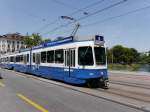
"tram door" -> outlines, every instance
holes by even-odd
[[[39,69],[40,61],[41,57],[39,56],[41,56],[40,53],[36,53],[35,56],[36,61],[35,59],[36,69],[38,70]]]
[[[75,67],[75,49],[66,49],[64,55],[65,53],[65,58],[64,56],[65,60],[65,67],[64,68],[65,76],[71,77],[73,74],[73,67]]]

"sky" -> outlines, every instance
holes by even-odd
[[[3,35],[7,33],[13,33],[18,32],[24,35],[34,33],[38,33],[43,36],[41,37],[54,39],[57,37],[61,36],[65,37],[69,36],[75,26],[75,22],[67,26],[59,28],[60,26],[72,21],[67,19],[61,19],[60,16],[68,16],[72,17],[77,20],[77,22],[81,25],[76,35],[80,37],[84,37],[86,39],[87,36],[92,36],[96,34],[103,35],[105,37],[106,45],[110,48],[115,45],[122,45],[126,47],[134,48],[141,52],[148,51],[150,50],[150,0],[128,0],[125,2],[116,6],[99,12],[92,16],[93,13],[110,6],[111,5],[119,2],[124,0],[0,0],[0,35]],[[121,15],[134,10],[142,8],[149,6],[149,7],[127,15],[117,17],[115,16]],[[110,19],[111,17],[115,17],[114,19]],[[79,20],[83,17],[84,19]],[[85,9],[88,5],[89,7]]]

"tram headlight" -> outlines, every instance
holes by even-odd
[[[100,72],[101,75],[104,75],[104,72]]]

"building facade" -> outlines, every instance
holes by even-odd
[[[1,35],[0,38],[0,54],[2,55],[6,53],[13,52],[14,52],[22,48],[25,48],[24,42],[23,41],[25,37],[21,35],[18,33],[14,33],[12,34]]]

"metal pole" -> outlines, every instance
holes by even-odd
[[[114,58],[113,54],[113,50],[112,53],[112,65],[113,63],[113,56]]]

